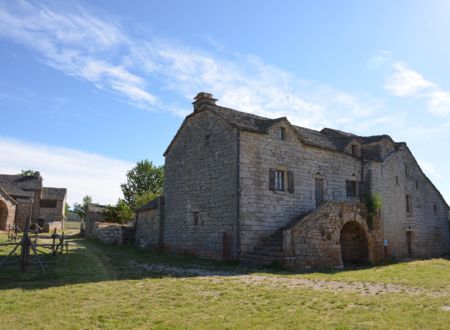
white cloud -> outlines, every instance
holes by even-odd
[[[428,109],[429,107],[430,112],[437,116],[443,117],[449,115],[450,113],[450,93],[443,91],[439,89],[436,89],[427,95],[429,98]]]
[[[385,89],[395,96],[402,97],[413,97],[422,98],[427,100],[427,110],[435,116],[444,117],[450,114],[450,92],[445,91],[435,83],[427,80],[419,73],[407,67],[404,63],[398,62],[393,64],[393,72],[389,77],[384,85]]]
[[[126,33],[116,18],[108,18],[96,16],[79,6],[58,7],[54,2],[51,7],[24,1],[20,2],[7,2],[0,4],[0,36],[11,39],[37,51],[46,64],[67,74],[90,82],[96,87],[112,93],[117,93],[130,103],[144,109],[169,111],[173,113],[185,115],[177,103],[160,100],[155,95],[158,89],[165,91],[169,90],[172,94],[182,98],[182,102],[191,101],[198,91],[210,91],[219,99],[221,104],[242,110],[272,117],[288,116],[294,123],[317,128],[323,125],[338,127],[371,115],[382,103],[377,100],[361,101],[359,97],[313,81],[306,81],[265,63],[255,56],[234,55],[232,59],[225,59],[159,39],[143,39]],[[154,86],[151,92],[149,86]]]
[[[17,174],[23,169],[31,169],[39,171],[44,179],[44,186],[53,187],[64,187],[68,189],[68,200],[70,204],[76,201],[81,201],[83,196],[88,195],[92,196],[95,202],[104,203],[115,203],[121,195],[120,184],[126,182],[126,172],[135,165],[127,162],[77,150],[23,142],[0,137],[0,173],[7,174]]]
[[[417,95],[425,90],[436,86],[430,82],[423,78],[420,74],[415,71],[410,69],[404,64],[398,62],[393,65],[394,72],[388,79],[384,87],[393,94],[397,96],[413,96]]]

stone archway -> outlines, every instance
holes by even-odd
[[[5,231],[7,226],[8,212],[8,208],[6,204],[1,199],[0,201],[0,230],[4,231],[4,229]]]
[[[341,248],[342,260],[344,265],[359,264],[363,264],[369,262],[369,250],[367,234],[363,226],[356,221],[352,221],[346,223],[342,228],[340,234],[340,244]]]

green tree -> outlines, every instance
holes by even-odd
[[[26,170],[21,170],[21,175],[30,176],[40,176],[40,172],[38,171],[30,170],[32,169],[28,169]]]
[[[69,216],[70,210],[70,205],[67,203],[65,203],[65,205],[64,214],[66,218]]]
[[[131,220],[132,220],[133,215],[133,211],[132,210],[127,203],[123,199],[119,199],[116,205],[108,205],[103,211],[103,212],[105,216],[105,221],[108,222],[121,223],[126,223]]]
[[[73,212],[79,216],[81,220],[82,219],[86,219],[85,218],[87,212],[88,204],[92,203],[92,197],[87,195],[83,197],[83,201],[81,204],[77,203],[74,203],[73,208]]]
[[[125,201],[132,210],[136,207],[136,203],[140,195],[140,202],[144,198],[149,196],[149,193],[153,194],[153,198],[159,196],[162,192],[164,173],[164,166],[156,166],[149,160],[145,159],[145,160],[138,162],[134,168],[127,172],[127,182],[121,186]]]
[[[135,208],[138,208],[146,204],[150,201],[158,197],[161,194],[156,194],[152,192],[148,191],[136,196],[135,203]]]

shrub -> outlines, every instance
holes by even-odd
[[[373,229],[374,223],[374,219],[376,216],[379,210],[381,209],[382,203],[381,195],[377,192],[372,194],[367,194],[365,197],[365,204],[368,211],[367,223],[369,228],[369,229]]]

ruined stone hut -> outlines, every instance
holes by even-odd
[[[66,188],[57,188],[43,187],[43,180],[39,173],[33,175],[0,175],[0,230],[6,230],[8,226],[15,224],[23,230],[29,218],[32,224],[36,223],[42,228],[47,231],[53,228],[63,228],[64,213],[67,190]]]

